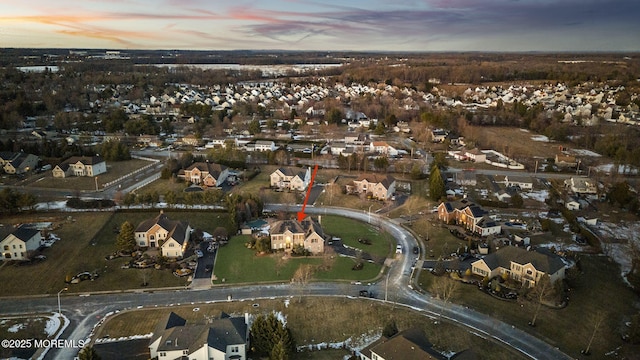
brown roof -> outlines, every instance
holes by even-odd
[[[292,219],[277,221],[272,224],[270,228],[270,234],[281,234],[288,230],[294,233],[303,233],[308,237],[313,231],[324,238],[323,230],[320,224],[310,216],[308,216],[301,222]]]
[[[168,232],[167,239],[173,238],[176,241],[181,244],[185,241],[186,230],[188,226],[188,222],[180,221],[173,221],[168,218],[165,214],[161,212],[158,216],[152,219],[146,220],[139,224],[135,231],[136,232],[144,232],[148,231],[152,227],[157,224]]]
[[[444,360],[446,357],[434,350],[431,343],[427,339],[423,332],[415,327],[401,332],[390,338],[383,337],[369,346],[363,349],[362,353],[369,358],[372,358],[372,352],[387,360]]]
[[[375,183],[373,184],[381,183],[384,187],[388,189],[395,180],[395,178],[389,175],[375,174],[363,174],[358,177],[355,181],[356,182],[366,181],[370,183]]]
[[[185,171],[191,171],[196,168],[203,172],[207,172],[216,179],[218,179],[220,175],[223,171],[227,169],[227,167],[223,165],[215,163],[203,162],[196,162],[187,168]]]

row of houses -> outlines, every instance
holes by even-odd
[[[0,152],[0,168],[7,174],[14,174],[18,175],[27,173],[36,169],[40,160],[37,156],[30,154],[22,152],[4,152]]]

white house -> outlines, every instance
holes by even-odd
[[[223,312],[220,317],[209,321],[206,325],[188,325],[185,319],[172,312],[163,321],[158,324],[152,336],[149,346],[150,357],[160,360],[178,359],[203,360],[247,360],[246,354],[249,344],[249,332],[248,315],[241,317],[231,317]]]
[[[256,140],[254,150],[257,151],[275,151],[277,148],[274,141],[260,140]]]
[[[285,168],[279,168],[270,175],[270,187],[282,190],[293,190],[304,191],[310,182],[311,174],[310,167],[305,170],[301,169]]]
[[[40,247],[41,235],[39,230],[27,227],[23,225],[19,227],[4,238],[0,243],[0,250],[2,253],[2,257],[0,260],[27,260],[30,256],[29,252],[36,250]]]

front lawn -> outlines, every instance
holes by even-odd
[[[216,279],[213,284],[232,284],[252,282],[289,282],[294,276],[295,271],[302,265],[320,266],[328,262],[321,257],[298,257],[286,256],[281,252],[262,255],[258,255],[255,250],[246,248],[245,244],[250,240],[250,236],[236,236],[231,238],[228,244],[219,248],[216,259],[214,272]],[[327,270],[316,271],[311,279],[322,280],[370,280],[376,277],[382,268],[377,264],[365,263],[362,270],[351,270],[355,263],[353,259],[334,255],[332,266]]]
[[[325,215],[321,217],[322,226],[325,233],[336,237],[340,237],[345,245],[362,250],[362,251],[381,258],[387,257],[395,246],[395,240],[387,233],[372,225],[351,219],[337,216]],[[371,244],[364,244],[365,240]],[[358,242],[359,238],[364,242]]]

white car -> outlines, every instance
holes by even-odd
[[[402,254],[403,251],[402,246],[403,245],[397,245],[396,248],[396,254]]]

